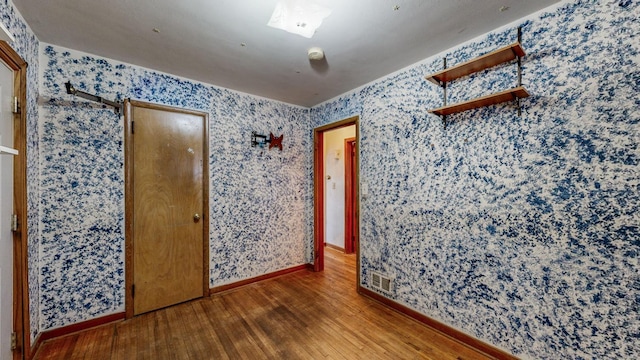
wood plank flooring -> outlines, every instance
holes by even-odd
[[[55,359],[437,359],[465,360],[490,358],[368,298],[358,295],[355,286],[355,257],[327,248],[325,252],[325,271],[321,273],[302,271],[242,287],[219,294],[141,315],[128,320],[110,324],[44,342],[36,355],[36,360]]]

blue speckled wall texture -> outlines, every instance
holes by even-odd
[[[63,83],[70,79],[78,88],[109,98],[132,98],[206,111],[211,115],[210,161],[211,175],[211,286],[218,286],[311,261],[312,240],[312,127],[357,115],[361,118],[361,180],[369,185],[369,194],[361,200],[361,249],[363,286],[372,270],[390,275],[396,283],[390,298],[524,358],[571,359],[640,358],[640,188],[640,55],[640,3],[631,0],[571,1],[446,52],[449,64],[458,63],[514,41],[516,25],[523,25],[524,83],[532,95],[523,101],[521,118],[511,103],[454,115],[447,130],[425,110],[442,105],[441,91],[422,77],[441,68],[441,58],[432,58],[312,109],[309,123],[309,110],[255,97],[52,46],[40,46],[42,84],[38,88],[38,41],[9,2],[0,2],[1,21],[16,34],[15,48],[29,63],[28,105],[28,175],[31,326],[32,337],[38,332],[123,310],[123,225],[123,122],[109,110],[101,109],[64,94]],[[508,64],[453,83],[449,91],[451,102],[516,85],[515,67]],[[285,134],[283,153],[249,148],[249,137],[252,130]]]
[[[516,41],[516,26],[523,25],[523,46],[528,55],[524,59],[523,82],[532,96],[522,101],[522,117],[511,103],[461,113],[450,117],[452,124],[444,131],[439,119],[425,110],[442,105],[441,90],[422,77],[442,68],[441,56],[430,59],[312,109],[312,121],[317,126],[357,114],[361,116],[361,181],[368,184],[369,194],[361,200],[361,279],[366,287],[371,270],[387,274],[396,281],[392,299],[524,358],[569,359],[640,358],[640,61],[640,5],[639,1],[571,1],[446,52],[450,66]],[[451,84],[449,102],[471,98],[517,85],[516,67],[511,63]]]
[[[305,237],[305,204],[310,177],[307,171],[310,128],[307,124],[309,110],[273,101],[242,94],[50,45],[42,45],[43,74],[40,129],[41,164],[40,168],[41,214],[41,302],[41,329],[45,330],[124,310],[124,186],[123,119],[109,109],[104,109],[65,94],[64,83],[69,79],[76,88],[110,99],[129,98],[210,112],[210,222],[211,288],[309,262],[306,244],[311,240]],[[283,151],[249,147],[251,132],[284,134]]]
[[[10,1],[0,1],[0,20],[14,37],[15,41],[9,45],[28,63],[27,72],[27,104],[22,108],[27,110],[27,177],[33,179],[37,178],[38,161],[38,129],[37,125],[38,119],[37,101],[38,93],[38,50],[39,42],[27,24]],[[38,259],[39,246],[38,241],[39,231],[38,222],[39,212],[38,195],[39,191],[36,181],[27,182],[28,217],[27,221],[28,237],[29,275],[28,273],[30,305],[30,319],[31,341],[35,338],[39,328],[38,307],[39,298]]]

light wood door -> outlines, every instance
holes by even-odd
[[[143,313],[204,296],[203,279],[205,274],[204,225],[207,221],[204,197],[206,160],[205,143],[206,115],[180,112],[174,109],[134,106],[128,107],[131,123],[131,144],[132,162],[131,166],[133,222],[132,230],[133,274],[132,298],[134,315]]]

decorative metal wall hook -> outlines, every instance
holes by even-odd
[[[104,104],[110,106],[114,107],[114,112],[119,115],[120,115],[124,105],[120,102],[116,102],[108,100],[96,95],[90,94],[76,89],[69,81],[65,83],[67,94],[78,96],[86,99]]]
[[[262,148],[263,148],[266,142],[266,135],[260,135],[253,131],[251,136],[251,146],[254,147],[258,146]]]
[[[266,135],[258,134],[254,131],[252,133],[251,144],[252,148],[257,146],[263,148],[269,142],[269,149],[276,147],[282,151],[283,147],[282,146],[283,134],[278,137],[274,136],[272,132],[271,134],[270,132],[268,140]]]

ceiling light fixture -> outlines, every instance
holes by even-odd
[[[322,60],[324,57],[324,52],[321,48],[317,47],[313,47],[308,50],[308,56],[309,60],[318,61],[318,60]]]
[[[281,29],[294,34],[300,35],[307,38],[311,38],[315,33],[317,29],[322,23],[323,20],[331,14],[331,9],[322,6],[309,1],[301,0],[280,0],[277,4],[270,20],[267,25],[274,28]]]

